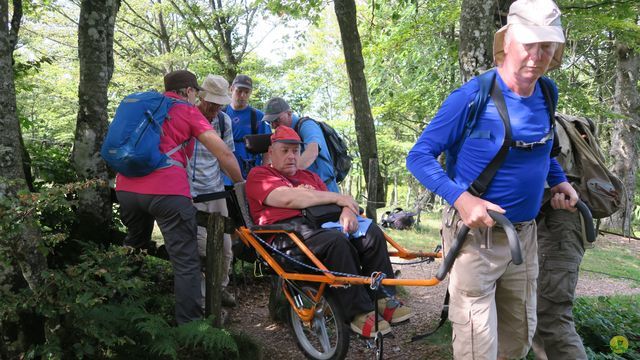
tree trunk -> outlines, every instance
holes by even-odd
[[[80,180],[99,180],[94,184],[79,192],[79,204],[77,212],[77,225],[72,235],[83,238],[90,238],[100,241],[108,238],[112,222],[112,206],[109,185],[109,176],[105,162],[99,156],[100,147],[108,129],[107,98],[108,87],[113,71],[113,39],[115,20],[120,4],[120,0],[82,0],[78,32],[78,51],[80,64],[79,105],[73,153],[73,164]]]
[[[16,99],[13,66],[13,55],[22,16],[22,1],[13,0],[13,12],[10,23],[8,0],[0,0],[0,129],[0,199],[17,199],[19,192],[29,192],[23,160],[25,152],[19,122],[16,111]],[[4,233],[0,235],[0,251],[12,254],[3,260],[10,261],[0,265],[0,287],[19,289],[27,286],[35,293],[41,293],[45,282],[43,275],[48,268],[45,256],[41,251],[41,234],[32,212],[18,209],[12,209],[23,213],[19,232],[14,235]],[[43,328],[43,319],[28,309],[19,310],[20,316],[17,347],[20,351],[24,351],[33,344],[42,342]],[[2,346],[0,356],[6,357],[6,347]],[[4,326],[0,323],[0,327],[4,337]],[[19,266],[21,278],[17,273]],[[31,201],[27,196],[24,201]],[[31,320],[23,323],[22,319]]]
[[[493,36],[495,32],[494,25],[494,17],[497,7],[495,1],[463,0],[461,7],[460,22],[460,35],[459,62],[463,83],[469,80],[473,77],[489,69],[493,66]]]
[[[640,140],[640,96],[637,85],[639,80],[640,66],[640,55],[625,44],[618,43],[616,47],[617,60],[614,105],[614,112],[621,116],[615,121],[612,131],[610,155],[614,162],[613,171],[624,183],[626,190],[626,204],[623,210],[613,215],[611,219],[611,225],[615,228],[622,229],[625,235],[631,235],[631,223],[636,185],[636,174],[639,160],[637,144]]]
[[[14,11],[11,30],[8,25],[9,16],[7,0],[0,0],[0,129],[0,173],[4,180],[0,182],[0,198],[16,196],[18,191],[28,190],[26,184],[26,178],[23,166],[23,152],[19,120],[16,113],[16,100],[13,67],[13,52],[17,37],[18,26],[14,25],[20,23],[22,6],[21,1],[13,1]],[[38,249],[40,245],[41,236],[34,219],[27,213],[23,230],[18,239],[13,239],[12,244],[15,248],[13,252],[19,256],[18,261],[23,276],[32,290],[37,290],[43,283],[42,273],[47,269],[46,259]]]
[[[334,0],[334,8],[339,25],[349,80],[350,93],[354,110],[357,141],[366,182],[370,183],[369,170],[370,159],[377,158],[377,144],[374,124],[371,112],[366,81],[364,73],[364,63],[360,38],[357,26],[356,8],[354,0]],[[368,215],[375,219],[375,208],[384,206],[385,192],[384,186],[377,186],[377,194],[368,194],[368,211]],[[378,184],[384,184],[383,180],[378,170],[375,175]]]

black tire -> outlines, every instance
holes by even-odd
[[[308,359],[321,360],[340,360],[345,358],[349,349],[350,331],[347,326],[343,311],[337,304],[331,295],[325,292],[319,303],[316,306],[316,311],[313,320],[308,324],[304,324],[293,308],[290,309],[289,322],[298,347]],[[317,290],[314,286],[304,285],[299,288],[307,294],[316,294]],[[302,301],[302,306],[307,307],[312,305],[310,299],[304,296],[299,296]]]

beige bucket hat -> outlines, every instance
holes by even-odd
[[[228,81],[221,76],[209,74],[204,80],[202,84],[200,93],[199,94],[205,101],[221,105],[226,105],[231,103],[231,98],[229,95],[229,85]]]
[[[516,40],[523,44],[527,44],[541,42],[554,42],[559,43],[552,59],[548,70],[552,70],[558,68],[561,63],[565,40],[560,18],[561,13],[557,5],[552,0],[518,0],[511,5],[507,19],[507,24],[497,31],[494,37],[493,51],[494,53],[494,63],[498,65],[502,63],[504,59],[504,40],[505,34],[508,28],[512,28],[511,33]]]

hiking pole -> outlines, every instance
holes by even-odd
[[[513,225],[505,216],[492,210],[487,210],[492,219],[502,226],[507,236],[511,253],[512,260],[515,265],[519,265],[523,262],[518,235]],[[451,268],[456,257],[463,244],[470,229],[466,225],[462,225],[454,241],[443,262],[435,276],[438,280],[442,281]]]
[[[578,200],[575,206],[580,213],[584,221],[587,241],[590,243],[594,242],[596,238],[596,233],[591,212],[587,205],[581,200]]]

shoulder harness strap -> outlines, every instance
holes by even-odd
[[[503,121],[505,134],[503,143],[498,152],[495,156],[474,182],[470,186],[468,191],[475,196],[479,197],[485,192],[496,173],[506,158],[512,143],[512,133],[510,123],[509,115],[506,107],[505,100],[499,85],[498,85],[494,76],[493,86],[491,88],[491,96],[502,121]]]

